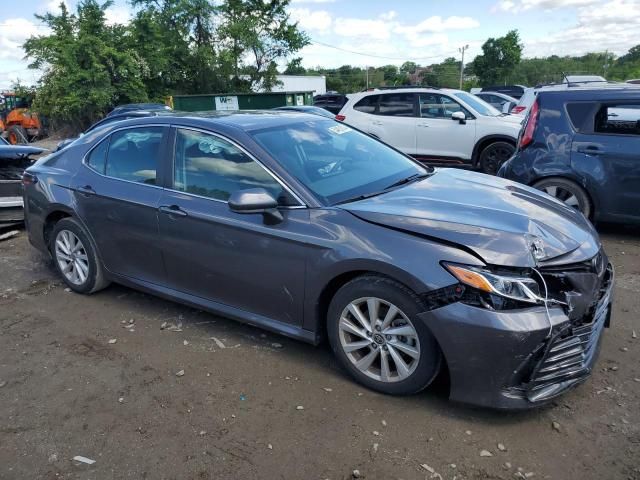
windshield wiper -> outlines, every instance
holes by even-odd
[[[385,193],[385,190],[381,191],[379,191],[366,194],[363,194],[337,202],[333,205],[339,205],[353,202],[366,199],[369,198]]]
[[[430,173],[416,173],[405,178],[401,179],[390,185],[383,190],[388,190],[394,188],[398,186],[405,185],[427,177],[431,175]]]

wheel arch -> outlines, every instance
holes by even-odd
[[[346,265],[341,270],[334,272],[327,278],[322,281],[318,286],[319,294],[313,299],[312,304],[308,310],[309,315],[305,316],[311,318],[305,318],[305,328],[315,331],[319,342],[326,338],[326,334],[327,314],[331,301],[339,289],[350,281],[356,278],[369,275],[386,278],[396,282],[418,295],[422,283],[416,278],[407,272],[399,271],[391,266],[385,269],[385,264],[378,265],[377,262],[361,266],[356,266]]]
[[[508,143],[515,147],[517,143],[517,139],[503,134],[494,134],[490,135],[487,135],[481,138],[474,146],[472,154],[472,166],[477,167],[480,157],[481,152],[488,146],[492,143],[496,142],[501,141]]]
[[[62,205],[53,205],[52,207],[45,217],[42,226],[42,237],[47,250],[49,250],[50,244],[50,236],[56,224],[63,218],[74,217],[73,211],[69,207]]]
[[[599,200],[594,191],[587,186],[585,181],[581,181],[581,179],[567,174],[563,174],[556,172],[551,172],[547,174],[535,177],[529,184],[530,187],[535,188],[534,185],[540,181],[558,179],[574,183],[584,191],[591,205],[592,209],[590,219],[597,219],[598,211],[600,210],[599,205]]]

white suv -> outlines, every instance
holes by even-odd
[[[479,168],[486,173],[495,174],[499,168],[514,152],[523,117],[503,114],[474,95],[459,90],[424,88],[400,88],[387,90],[377,89],[352,95],[336,117],[340,121],[347,123],[422,161],[441,164],[464,164]]]

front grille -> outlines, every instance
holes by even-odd
[[[595,357],[600,336],[609,319],[609,302],[608,293],[611,289],[613,278],[613,270],[610,264],[606,269],[596,296],[597,300],[595,309],[578,325],[570,324],[556,333],[549,342],[543,355],[534,370],[529,381],[525,387],[528,399],[533,402],[549,399],[589,374]]]

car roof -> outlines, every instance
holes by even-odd
[[[447,93],[451,94],[464,91],[463,90],[442,88],[416,87],[412,87],[410,88],[399,88],[395,89],[391,88],[380,89],[376,88],[363,92],[359,92],[349,95],[348,97],[350,101],[359,100],[364,97],[374,95],[388,95],[396,93]]]
[[[219,126],[229,126],[238,128],[245,131],[249,131],[300,123],[302,121],[331,121],[331,119],[314,114],[298,111],[276,110],[244,110],[240,111],[219,111],[191,112],[169,111],[155,112],[157,115],[124,120],[114,123],[114,126],[121,126],[142,125],[151,123],[158,124],[164,124],[181,123],[185,125],[196,126],[204,128]]]
[[[622,97],[627,98],[632,98],[636,100],[640,99],[640,88],[636,87],[623,87],[619,88],[607,88],[607,89],[588,87],[568,89],[559,90],[555,89],[549,90],[540,90],[537,96],[552,97],[560,97],[568,99],[575,99],[579,100],[588,99],[594,100],[619,99]]]

